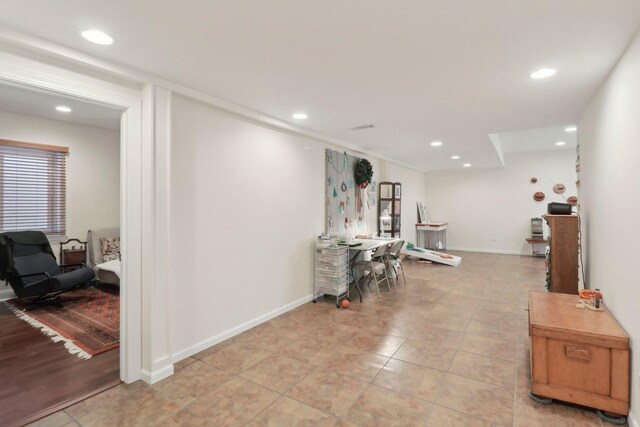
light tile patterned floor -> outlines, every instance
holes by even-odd
[[[487,426],[491,425],[540,426],[602,426],[601,422],[593,411],[556,403],[546,406],[534,403],[527,396],[530,381],[526,307],[528,289],[543,289],[543,260],[529,257],[490,254],[462,253],[463,262],[458,268],[404,261],[407,283],[392,291],[383,291],[380,299],[372,290],[365,291],[364,303],[360,304],[355,294],[350,310],[337,309],[329,300],[307,304],[176,364],[176,374],[152,386],[141,383],[122,385],[61,411],[34,424],[40,426],[198,426],[395,426]]]

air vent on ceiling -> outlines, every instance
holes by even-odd
[[[360,130],[374,128],[374,124],[365,124],[367,125],[363,125],[355,127],[349,128],[352,130]]]

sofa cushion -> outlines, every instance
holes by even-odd
[[[102,263],[115,260],[120,260],[120,237],[107,237],[100,239],[101,247],[102,259]]]
[[[102,258],[102,249],[100,240],[101,238],[116,237],[120,237],[120,228],[115,227],[109,228],[89,230],[87,238],[88,241],[87,246],[89,261],[89,266],[93,267],[104,262]]]

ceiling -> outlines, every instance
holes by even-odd
[[[577,133],[565,131],[566,126],[556,126],[552,127],[510,132],[503,132],[491,135],[493,138],[497,138],[504,153],[517,153],[543,151],[575,150],[577,143]],[[566,143],[560,147],[556,145],[557,141]]]
[[[475,167],[494,167],[502,165],[488,134],[569,125],[577,120],[640,26],[640,2],[636,0],[549,0],[524,1],[408,0],[397,2],[382,0],[329,0],[321,1],[287,0],[192,0],[187,3],[164,0],[108,1],[67,0],[63,3],[46,0],[1,0],[0,19],[11,26],[112,61],[140,69],[231,102],[353,144],[425,170],[458,168],[462,162],[453,162],[449,157],[456,153]],[[100,28],[116,40],[112,46],[96,46],[79,37],[80,30]],[[558,69],[557,75],[547,80],[531,80],[528,74],[544,66]],[[290,115],[301,110],[310,116],[304,123],[293,120]],[[372,123],[376,127],[355,132],[349,128]],[[445,142],[441,148],[429,147],[432,139]]]
[[[55,120],[114,130],[119,130],[120,124],[121,111],[104,106],[90,103],[86,101],[47,92],[33,90],[18,86],[0,85],[0,110]],[[72,111],[68,113],[60,113],[54,108],[61,105],[69,107]]]

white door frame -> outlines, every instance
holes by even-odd
[[[143,147],[154,143],[143,136],[143,98],[141,89],[121,85],[80,73],[23,57],[6,52],[0,51],[0,82],[19,84],[38,89],[51,91],[115,107],[123,111],[121,123],[120,190],[121,207],[120,212],[121,244],[123,253],[121,279],[120,354],[120,378],[127,383],[141,379],[142,362],[141,302],[142,277],[142,188],[153,188],[153,182],[142,182],[154,177],[143,177]]]

